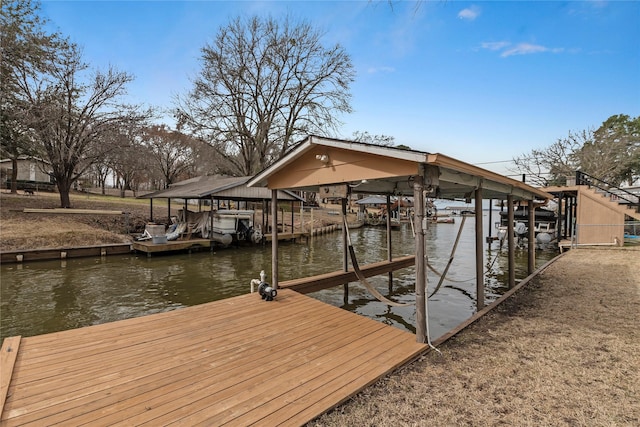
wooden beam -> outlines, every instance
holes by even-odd
[[[392,261],[392,250],[391,227],[391,207],[390,194],[386,194],[386,206],[387,218],[386,225],[387,235],[386,233],[387,241],[387,249],[388,261]],[[388,274],[388,290],[391,295],[393,288],[393,273],[390,271]],[[399,200],[397,205],[398,211],[398,217],[400,212],[400,204]]]
[[[514,211],[513,196],[509,195],[507,198],[508,222],[507,230],[508,246],[508,284],[509,290],[515,286],[515,253],[514,230]]]
[[[475,190],[475,239],[476,261],[476,287],[477,299],[476,303],[478,312],[484,307],[484,258],[483,233],[482,186]]]
[[[416,311],[416,341],[419,343],[426,343],[426,337],[427,323],[426,314],[426,290],[427,284],[425,264],[425,233],[423,227],[423,221],[425,217],[424,175],[417,175],[414,179],[414,213],[416,260],[415,277]]]
[[[337,271],[314,276],[295,279],[284,281],[279,284],[279,288],[286,288],[294,290],[297,292],[305,294],[345,284],[351,282],[357,282],[358,278],[353,270],[345,271]],[[360,268],[365,277],[371,277],[413,266],[416,258],[414,255],[411,255],[398,258],[392,261],[382,261],[362,266]]]
[[[531,275],[535,269],[535,238],[536,240],[535,231],[535,208],[533,200],[529,200],[528,203],[528,275]]]
[[[109,210],[103,210],[81,209],[57,208],[42,209],[34,208],[24,208],[23,211],[25,213],[39,213],[62,214],[85,214],[108,215],[120,215],[125,213],[123,211]]]
[[[0,377],[0,416],[1,418],[4,406],[12,376],[14,366],[17,356],[21,340],[21,336],[7,337],[3,342],[0,357],[0,371],[2,374]]]
[[[272,271],[271,284],[274,289],[278,289],[278,276],[279,272],[278,267],[278,242],[277,199],[277,189],[272,190],[271,208],[272,222],[271,220],[272,226],[271,234],[272,236]]]

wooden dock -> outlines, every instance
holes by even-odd
[[[413,334],[326,304],[288,289],[281,289],[275,301],[265,302],[255,293],[164,313],[34,337],[6,339],[2,347],[0,397],[7,395],[0,402],[0,425],[116,425],[166,425],[170,423],[185,425],[301,425],[341,403],[382,376],[413,359],[428,348],[417,342]]]

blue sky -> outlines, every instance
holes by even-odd
[[[42,12],[56,29],[84,48],[84,59],[94,68],[104,69],[111,65],[136,77],[129,87],[130,101],[169,109],[176,95],[185,95],[191,88],[191,81],[200,71],[200,48],[213,40],[219,28],[238,16],[286,16],[307,20],[324,32],[326,44],[340,43],[352,58],[357,74],[352,89],[353,114],[341,116],[340,137],[349,139],[356,130],[393,136],[396,142],[418,150],[442,153],[507,175],[509,163],[488,163],[505,161],[536,148],[545,148],[572,131],[596,128],[612,114],[640,115],[640,2],[610,1],[531,2],[523,1],[500,2],[434,1],[412,2],[354,1],[42,1]]]

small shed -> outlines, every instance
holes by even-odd
[[[512,179],[438,153],[430,153],[315,136],[308,136],[289,151],[278,161],[257,175],[246,184],[250,187],[266,187],[272,191],[272,198],[276,200],[278,191],[286,189],[319,192],[322,197],[342,197],[343,216],[346,212],[346,200],[352,188],[357,188],[357,193],[393,196],[412,196],[414,201],[414,225],[416,233],[415,279],[416,309],[416,337],[418,342],[426,342],[426,312],[425,233],[423,226],[427,198],[475,200],[475,206],[481,206],[483,199],[507,199],[509,212],[512,216],[514,201],[525,201],[530,204],[529,273],[533,272],[535,262],[534,251],[533,220],[534,200],[553,198],[549,193]],[[478,311],[484,306],[484,291],[482,209],[476,209],[476,286]],[[515,245],[513,241],[513,221],[511,221],[508,243],[509,251],[509,282],[512,287],[515,283]],[[278,241],[275,237],[272,241],[272,283],[277,287],[278,275]],[[346,272],[348,260],[345,237],[344,267]]]
[[[27,190],[40,190],[53,191],[55,187],[51,173],[52,168],[48,161],[38,158],[30,156],[19,156],[16,162],[17,174],[16,180],[18,189]],[[11,188],[11,178],[13,170],[13,161],[10,159],[2,159],[0,162],[0,175],[6,183],[6,188]]]

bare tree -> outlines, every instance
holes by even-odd
[[[142,144],[147,148],[149,155],[150,165],[153,169],[157,170],[164,181],[164,187],[166,188],[177,180],[191,171],[194,165],[194,155],[193,144],[190,138],[186,135],[178,131],[173,131],[162,125],[148,127],[142,137]]]
[[[33,76],[46,72],[47,58],[65,42],[58,33],[49,34],[44,31],[45,20],[39,16],[40,5],[37,1],[27,0],[8,0],[1,2],[0,13],[0,153],[12,160],[11,193],[17,193],[18,158],[23,155],[32,155],[33,134],[25,119],[27,99],[21,89],[26,76]]]
[[[228,173],[239,175],[252,175],[282,156],[296,140],[307,134],[328,134],[336,129],[338,122],[337,115],[351,111],[349,88],[354,79],[354,70],[349,56],[340,45],[326,47],[321,44],[321,33],[305,22],[293,23],[287,18],[282,21],[254,17],[249,19],[237,18],[219,30],[214,42],[202,47],[202,70],[194,82],[194,87],[184,100],[178,99],[177,115],[180,125],[192,131],[195,136],[213,146],[229,167]]]
[[[575,153],[584,143],[592,137],[592,131],[584,131],[576,133],[570,132],[566,138],[559,139],[550,146],[544,149],[533,149],[530,153],[517,157],[513,159],[515,167],[509,169],[514,172],[526,174],[528,183],[540,186],[556,185],[565,184],[567,176],[573,176],[579,165],[576,158]]]
[[[27,120],[29,128],[33,129],[36,146],[41,156],[51,163],[53,174],[59,193],[62,207],[71,207],[69,194],[73,184],[91,165],[119,146],[113,141],[107,141],[106,137],[114,126],[124,122],[139,121],[146,117],[139,114],[137,107],[128,107],[116,102],[125,92],[125,87],[133,78],[129,75],[111,68],[106,72],[97,72],[87,79],[88,83],[83,82],[83,74],[89,67],[82,61],[78,46],[69,45],[51,60],[46,75],[26,76],[22,83],[21,89],[28,100]]]
[[[393,147],[395,144],[395,137],[382,134],[378,135],[372,135],[366,131],[354,131],[352,137],[353,141],[359,142],[390,147]]]
[[[575,132],[570,132],[566,138],[559,139],[549,147],[542,149],[534,149],[530,153],[514,158],[515,168],[511,168],[512,171],[526,174],[528,181],[536,185],[544,186],[553,185],[563,185],[566,181],[566,177],[573,176],[579,170],[614,185],[618,185],[623,182],[631,183],[640,177],[640,117],[632,118],[626,115],[616,115],[610,117],[595,131],[591,129]]]

